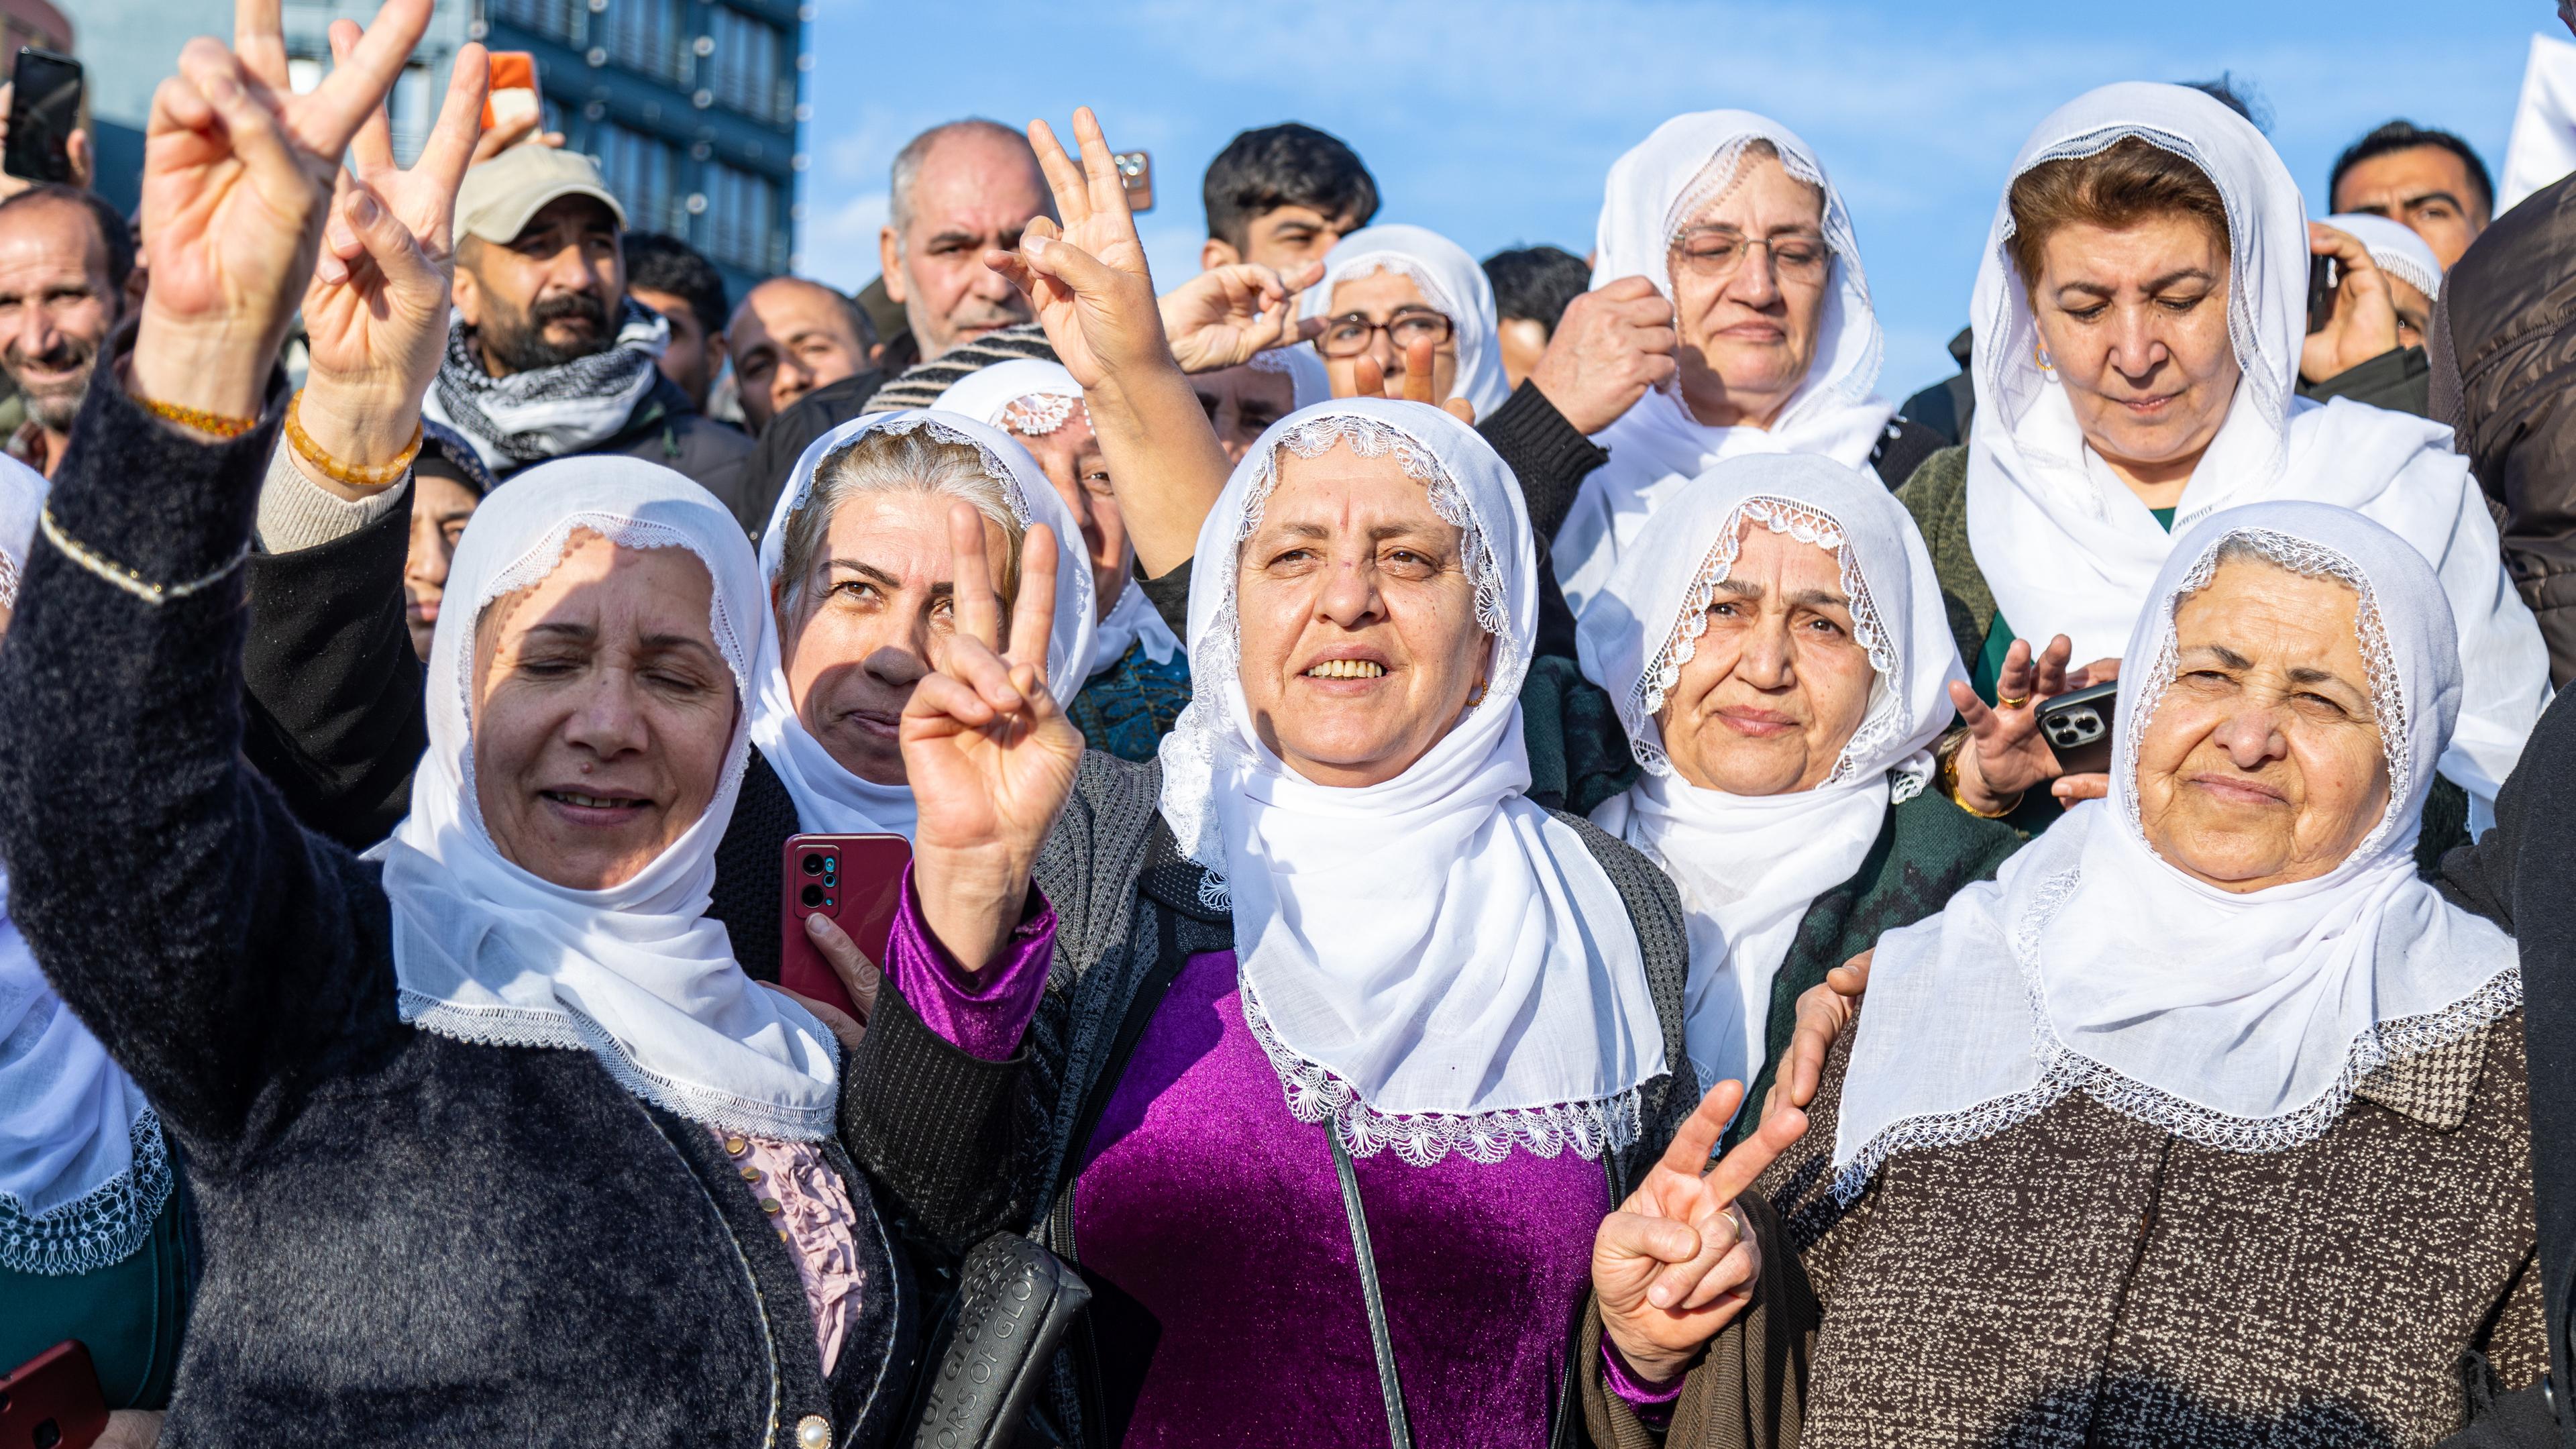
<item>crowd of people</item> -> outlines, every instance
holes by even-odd
[[[275,0],[239,0],[233,41],[192,40],[154,98],[137,219],[68,184],[0,196],[0,361],[17,399],[0,473],[0,1359],[0,1422],[38,1444],[390,1443],[1842,1446],[2576,1446],[2576,893],[2576,709],[2551,697],[2576,671],[2576,414],[2565,408],[2576,179],[2496,216],[2486,169],[2458,137],[2391,121],[2337,161],[2321,221],[2228,83],[2104,85],[2038,121],[1999,188],[1952,380],[1891,404],[1860,237],[1823,156],[1775,118],[1723,108],[1663,119],[1609,169],[1593,249],[1471,254],[1402,214],[1349,145],[1294,122],[1241,133],[1208,168],[1201,273],[1152,277],[1102,121],[942,124],[897,154],[878,282],[858,296],[784,276],[740,296],[682,239],[636,232],[596,164],[527,120],[485,129],[486,56],[468,44],[418,157],[401,165],[382,103],[430,21],[430,0],[333,22],[329,74],[293,90]],[[882,948],[786,901],[806,836],[890,838],[905,853]]]

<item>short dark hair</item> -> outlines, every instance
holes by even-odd
[[[1580,258],[1552,245],[1501,250],[1481,263],[1494,292],[1498,315],[1501,320],[1525,319],[1539,322],[1551,335],[1569,302],[1589,288],[1590,267]]]
[[[1234,137],[1209,165],[1202,185],[1208,235],[1243,250],[1249,245],[1251,223],[1262,214],[1289,205],[1308,207],[1330,220],[1348,219],[1355,227],[1368,224],[1381,203],[1376,182],[1357,154],[1344,142],[1321,130],[1293,122],[1243,132]]]
[[[0,216],[12,209],[45,201],[67,202],[85,210],[102,241],[107,263],[107,280],[111,289],[119,294],[117,302],[121,308],[122,293],[135,268],[137,254],[133,230],[115,208],[92,191],[58,183],[38,183],[0,200]]]
[[[2344,176],[2354,167],[2379,155],[2428,146],[2448,151],[2459,158],[2477,194],[2477,204],[2489,218],[2493,218],[2495,197],[2491,175],[2480,158],[2462,137],[2447,131],[2419,127],[2402,117],[2380,125],[2342,152],[2331,170],[2327,201],[2329,209],[2334,207],[2333,197]]]
[[[628,231],[621,238],[628,290],[642,288],[683,298],[706,335],[713,336],[724,331],[731,312],[725,283],[711,260],[682,240],[665,234]]]

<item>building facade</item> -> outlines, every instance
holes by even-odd
[[[467,31],[494,50],[524,50],[535,54],[548,129],[564,132],[569,146],[594,156],[627,209],[631,229],[681,236],[715,261],[736,297],[759,280],[788,270],[794,248],[795,178],[805,162],[797,141],[805,110],[800,84],[811,63],[805,37],[812,10],[792,0],[483,0]]]
[[[398,157],[408,162],[435,120],[455,52],[468,41],[535,54],[548,128],[599,161],[635,229],[678,235],[715,260],[736,297],[760,279],[788,270],[794,250],[795,201],[810,13],[794,0],[438,0],[430,28],[388,101]],[[76,0],[73,49],[88,69],[93,132],[100,144],[99,190],[122,209],[135,204],[150,95],[193,34],[230,35],[230,0]],[[300,91],[318,82],[328,65],[327,26],[339,17],[370,21],[379,0],[287,0],[283,12],[293,82]]]

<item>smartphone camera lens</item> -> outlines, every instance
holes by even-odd
[[[827,857],[819,852],[809,852],[802,857],[801,866],[804,874],[811,875],[823,874],[827,866]]]
[[[823,906],[826,900],[824,889],[820,885],[809,884],[803,888],[800,897],[802,903],[810,909],[817,909]]]

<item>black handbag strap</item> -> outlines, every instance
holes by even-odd
[[[1327,1122],[1338,1180],[1353,1243],[1393,1449],[1411,1449],[1412,1443],[1367,1223],[1351,1159],[1337,1123]]]

